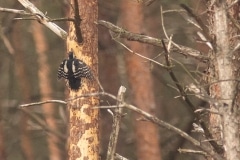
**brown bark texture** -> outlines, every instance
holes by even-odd
[[[211,75],[210,82],[217,82],[210,86],[210,92],[213,97],[219,100],[222,105],[215,106],[211,106],[212,110],[215,110],[221,114],[210,114],[210,128],[214,134],[214,138],[218,142],[224,146],[225,151],[224,155],[227,160],[232,160],[239,159],[240,155],[240,145],[239,122],[240,118],[239,111],[239,93],[237,92],[238,84],[234,79],[238,79],[238,72],[236,72],[239,68],[239,62],[234,62],[239,58],[238,51],[233,52],[231,48],[237,44],[235,38],[233,37],[237,35],[237,29],[229,17],[238,18],[233,16],[238,14],[238,10],[234,10],[235,6],[229,9],[226,9],[226,4],[230,4],[234,1],[229,0],[227,1],[219,1],[212,3],[214,5],[209,5],[209,7],[212,11],[210,14],[210,30],[212,35],[215,35],[214,49],[213,54],[214,54],[212,62],[209,66],[212,66],[211,71]],[[237,8],[239,8],[239,4],[235,4]],[[238,57],[235,59],[234,57]]]
[[[92,109],[93,106],[99,106],[99,101],[98,97],[85,97],[83,98],[79,98],[70,102],[69,107],[69,147],[68,154],[70,160],[79,160],[88,159],[95,160],[99,159],[99,113],[98,109]],[[97,4],[98,6],[97,0],[90,1],[80,0],[72,0],[70,5],[74,7],[74,11],[71,7],[70,15],[75,18],[75,24],[70,22],[69,31],[69,35],[67,39],[67,51],[73,51],[77,58],[85,62],[91,69],[95,78],[98,74],[98,60],[97,56],[98,46],[97,40],[98,36],[97,29],[97,25],[94,23],[97,21],[98,9]],[[70,90],[70,99],[86,93],[98,92],[98,85],[95,80],[91,81],[87,80],[83,78],[82,85],[78,92]],[[82,33],[82,37],[83,41],[81,43],[81,37],[79,33]]]
[[[38,73],[39,81],[39,85],[41,97],[41,101],[44,101],[52,99],[51,94],[52,96],[52,88],[50,78],[50,67],[48,62],[47,53],[48,46],[45,38],[42,26],[37,22],[34,21],[32,24],[33,37],[35,42],[36,48],[36,52],[38,56],[38,62],[39,68]],[[49,151],[50,152],[49,157],[50,160],[61,160],[60,151],[57,144],[59,144],[59,140],[56,134],[50,133],[47,138]],[[51,103],[50,103],[43,105],[43,107],[42,107],[48,127],[52,129],[53,130],[58,130],[54,116],[55,110],[55,106]]]
[[[134,55],[127,53],[126,56],[126,62],[128,75],[128,79],[130,84],[132,97],[132,102],[141,109],[149,113],[154,114],[156,106],[154,96],[154,91],[153,87],[154,87],[150,69],[149,63],[147,63],[142,59]],[[161,158],[159,142],[159,134],[157,126],[149,122],[139,121],[135,121],[135,130],[136,138],[137,158],[140,160],[144,160],[148,159],[155,160],[160,160]],[[143,11],[141,3],[133,2],[135,1],[121,0],[121,21],[123,26],[129,30],[136,33],[142,33],[144,31]],[[148,50],[140,43],[136,42],[132,42],[127,44],[133,51],[141,54],[145,56],[149,56]],[[139,118],[136,114],[135,118]]]
[[[21,95],[22,97],[23,103],[26,103],[30,101],[31,91],[29,78],[26,76],[28,75],[26,71],[27,66],[24,64],[26,64],[24,60],[24,52],[22,40],[22,25],[18,22],[14,24],[13,28],[12,37],[11,35],[12,43],[13,47],[16,52],[14,54],[15,63],[15,67],[16,79],[18,80],[18,84],[21,91]],[[28,117],[25,116],[24,113],[21,113],[20,128],[20,132],[21,146],[26,160],[34,160],[34,158],[33,151],[29,134],[27,127]]]

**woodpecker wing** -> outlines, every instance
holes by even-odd
[[[67,60],[64,60],[60,65],[58,71],[58,79],[61,79],[62,77],[66,79],[68,79],[68,73]]]
[[[72,68],[73,74],[75,78],[86,78],[91,79],[93,78],[90,68],[82,61],[78,59],[74,59],[72,63]]]

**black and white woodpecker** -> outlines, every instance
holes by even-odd
[[[75,90],[76,91],[80,89],[81,85],[81,80],[82,78],[86,78],[90,80],[93,80],[93,75],[90,68],[87,66],[88,65],[81,60],[77,59],[76,58],[73,52],[69,52],[68,59],[63,60],[59,67],[58,72],[58,79],[59,79],[63,78],[67,80],[67,83],[71,90]]]

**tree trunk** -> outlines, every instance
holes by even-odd
[[[70,135],[69,140],[69,159],[72,160],[78,159],[79,160],[88,159],[95,160],[99,159],[99,113],[98,109],[94,109],[91,107],[99,105],[99,99],[96,95],[96,97],[85,97],[70,101],[69,108],[69,131]],[[75,23],[70,22],[69,29],[69,35],[67,39],[67,51],[73,51],[77,58],[85,62],[91,69],[96,78],[98,74],[98,63],[97,52],[98,46],[97,37],[98,39],[97,27],[95,23],[97,20],[98,10],[98,6],[97,0],[90,1],[80,0],[72,0],[70,4],[74,7],[71,11],[70,15],[75,18]],[[98,83],[94,80],[91,82],[88,80],[83,79],[82,86],[77,92],[70,90],[70,99],[87,93],[98,92]]]
[[[28,75],[26,71],[26,64],[24,60],[24,53],[21,32],[22,34],[22,25],[19,23],[15,23],[13,27],[12,37],[12,42],[14,49],[16,52],[14,53],[15,65],[16,76],[18,81],[19,87],[21,91],[20,92],[22,97],[23,103],[28,103],[30,100],[31,93],[29,77],[28,79],[27,75]],[[21,113],[20,130],[21,147],[24,154],[26,160],[33,160],[34,158],[31,142],[27,128],[27,125],[28,117],[25,116],[24,113]]]
[[[216,40],[214,44],[213,59],[210,64],[211,68],[211,77],[210,81],[213,85],[210,86],[210,90],[211,96],[218,100],[222,104],[215,106],[211,106],[212,110],[216,110],[222,115],[210,114],[210,126],[215,137],[214,137],[219,143],[224,145],[225,152],[224,155],[227,160],[234,160],[239,159],[240,155],[240,146],[239,123],[240,118],[239,111],[239,94],[237,90],[238,86],[236,79],[238,79],[239,76],[235,69],[239,70],[239,65],[234,58],[239,59],[238,51],[232,51],[232,47],[234,48],[237,44],[234,36],[237,36],[237,31],[236,27],[230,19],[229,16],[236,18],[234,15],[238,15],[238,10],[234,10],[235,6],[232,8],[228,9],[225,7],[233,2],[229,0],[227,2],[223,1],[218,1],[214,2],[212,6],[209,5],[209,9],[211,9],[210,18],[210,28],[211,34],[215,36],[214,39]],[[239,7],[237,2],[236,6]],[[219,83],[212,83],[217,82]]]
[[[149,113],[154,114],[156,106],[154,96],[153,81],[151,75],[149,63],[144,62],[144,60],[135,55],[129,55],[129,52],[126,56],[126,62],[128,74],[128,78],[131,88],[132,99],[133,103],[141,109]],[[144,160],[148,159],[155,160],[160,160],[161,158],[159,143],[159,134],[157,126],[149,122],[137,121],[134,122],[135,126],[136,141],[137,155],[138,160]],[[133,1],[123,0],[121,2],[121,9],[122,13],[121,17],[123,26],[129,30],[136,33],[140,33],[144,32],[143,27],[145,25],[143,21],[143,13],[142,4]],[[128,43],[129,47],[135,52],[139,53],[145,56],[149,56],[148,50],[141,44],[137,42]],[[137,116],[134,117],[137,118]]]
[[[47,60],[47,54],[46,52],[48,48],[42,27],[39,23],[34,21],[32,24],[33,36],[35,43],[36,47],[36,51],[38,55],[38,59],[39,69],[38,74],[39,80],[39,84],[41,97],[41,101],[45,101],[53,98],[51,96],[52,94],[52,88],[50,80],[51,75],[50,74],[50,67]],[[58,149],[59,140],[58,138],[55,134],[51,133],[50,133],[47,138],[50,155],[49,154],[49,159],[52,160],[59,160],[61,159],[59,147]],[[44,104],[42,108],[44,113],[48,127],[54,130],[58,130],[54,117],[54,113],[56,113],[56,109],[52,103]]]

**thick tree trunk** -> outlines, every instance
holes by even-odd
[[[79,98],[70,102],[69,109],[69,131],[70,135],[69,140],[69,159],[72,160],[78,159],[79,160],[88,159],[95,160],[99,159],[99,113],[98,109],[94,109],[91,107],[99,105],[99,97],[85,97],[83,98]],[[75,8],[71,9],[71,17],[75,17],[75,24],[70,22],[69,31],[69,35],[67,41],[67,51],[73,51],[77,58],[85,62],[91,69],[96,78],[98,74],[98,60],[97,56],[98,46],[97,37],[98,39],[97,27],[95,23],[97,21],[98,9],[97,4],[98,6],[97,0],[90,1],[80,0],[72,0],[71,5]],[[70,91],[70,99],[87,93],[98,92],[98,83],[94,80],[91,82],[88,80],[83,79],[82,87],[77,91]]]
[[[238,84],[234,79],[238,79],[237,74],[235,68],[239,67],[234,62],[234,58],[237,53],[234,53],[230,47],[236,45],[234,38],[234,36],[237,36],[235,27],[229,18],[228,14],[232,15],[237,11],[230,12],[231,9],[226,8],[227,4],[226,3],[230,4],[232,2],[229,0],[227,2],[223,1],[218,1],[214,2],[210,8],[212,11],[210,18],[210,29],[216,40],[214,46],[215,49],[213,53],[214,54],[211,66],[213,66],[211,72],[211,77],[215,77],[209,81],[212,82],[217,82],[210,86],[210,92],[213,97],[219,100],[222,105],[215,106],[211,106],[212,110],[216,110],[222,115],[210,114],[210,126],[214,134],[215,138],[219,143],[224,145],[225,152],[224,157],[225,155],[226,160],[234,160],[239,159],[240,155],[240,146],[239,123],[240,118],[239,111],[239,97],[237,89]]]
[[[154,114],[156,106],[154,96],[153,81],[151,76],[150,67],[148,63],[144,62],[144,60],[135,55],[126,54],[126,62],[128,74],[128,78],[131,88],[132,99],[133,103],[141,109],[149,113]],[[136,144],[138,160],[144,160],[148,159],[155,160],[159,160],[161,159],[159,143],[159,134],[157,126],[149,122],[135,121]],[[123,0],[121,2],[121,9],[122,13],[121,17],[122,21],[122,25],[131,31],[136,33],[140,33],[144,32],[143,26],[145,25],[143,21],[143,15],[142,4],[133,1]],[[133,43],[128,43],[130,48],[135,52],[139,53],[146,56],[150,56],[147,50],[141,43],[135,42],[131,42]],[[137,118],[137,116],[134,117]]]

